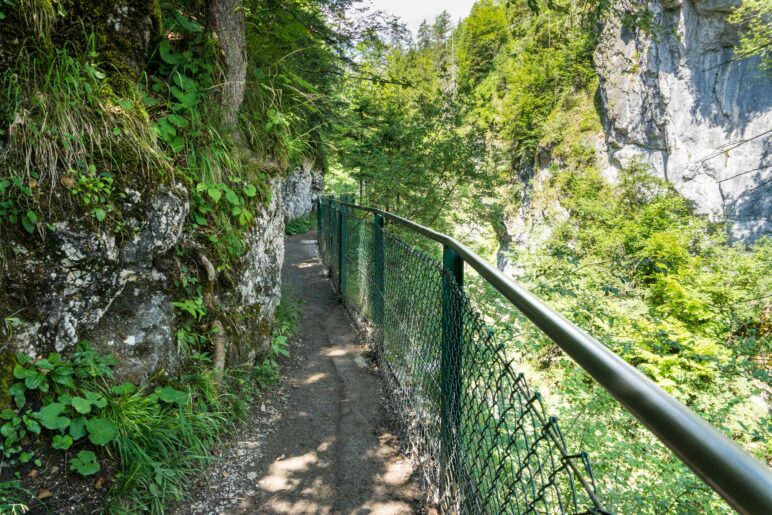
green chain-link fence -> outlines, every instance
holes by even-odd
[[[530,390],[524,376],[515,372],[495,334],[486,326],[463,289],[463,261],[447,247],[442,262],[411,246],[384,227],[383,217],[324,199],[318,205],[318,224],[321,257],[330,267],[333,282],[347,305],[370,324],[375,334],[377,356],[402,427],[418,457],[426,479],[445,511],[465,513],[604,513],[586,453],[568,450],[557,420],[548,416],[538,393]]]

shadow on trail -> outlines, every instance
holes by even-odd
[[[316,257],[315,233],[287,239],[283,280],[301,304],[301,324],[303,343],[293,364],[285,371],[290,388],[284,414],[266,443],[263,457],[255,470],[255,494],[241,500],[237,512],[269,514],[303,513],[390,514],[418,512],[420,492],[412,478],[413,468],[409,460],[400,454],[398,441],[388,430],[386,417],[382,408],[378,378],[370,370],[364,356],[362,343],[347,314],[338,302],[322,265]]]

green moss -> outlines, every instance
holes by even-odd
[[[14,354],[9,352],[4,352],[0,354],[0,410],[10,406],[10,397],[8,393],[9,388],[14,383],[13,371],[16,361]]]
[[[85,39],[84,32],[94,34],[96,41],[96,47],[104,61],[114,68],[114,84],[117,91],[125,91],[125,87],[130,87],[144,68],[148,48],[161,36],[162,24],[159,0],[128,0],[118,3],[95,0],[62,0],[61,4],[68,14],[57,22],[57,29],[54,37],[55,43],[59,46],[70,44],[78,45]]]

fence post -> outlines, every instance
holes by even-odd
[[[449,468],[453,466],[453,455],[458,438],[460,422],[461,384],[462,361],[461,354],[463,327],[462,313],[460,307],[459,291],[463,286],[463,259],[452,249],[445,245],[443,255],[441,370],[441,404],[440,408],[441,420],[441,472],[440,484],[441,494],[444,494],[451,485],[447,484],[452,472]]]
[[[317,235],[317,242],[320,249],[320,256],[321,254],[322,230],[322,202],[321,197],[317,197],[316,201]]]
[[[345,206],[339,206],[338,214],[339,214],[338,222],[339,238],[339,279],[338,283],[339,293],[343,298],[345,292],[346,282],[346,263],[347,241],[347,233],[346,212],[347,210]]]
[[[382,215],[376,213],[374,217],[374,270],[372,300],[373,310],[373,321],[377,330],[381,330],[384,320],[384,239],[383,235],[384,219]]]

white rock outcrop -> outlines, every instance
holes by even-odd
[[[681,194],[694,202],[699,211],[715,218],[731,220],[734,238],[750,241],[772,230],[772,79],[758,68],[759,58],[737,59],[731,47],[737,38],[737,28],[727,22],[728,15],[740,0],[658,0],[650,3],[660,28],[654,35],[628,29],[613,21],[606,25],[596,56],[596,66],[601,79],[601,92],[612,172],[637,157],[649,162],[657,174],[669,180]]]
[[[290,173],[285,179],[282,185],[282,206],[286,220],[291,221],[310,214],[314,206],[316,199],[323,193],[323,178],[321,170],[310,160],[305,160],[302,165]]]

